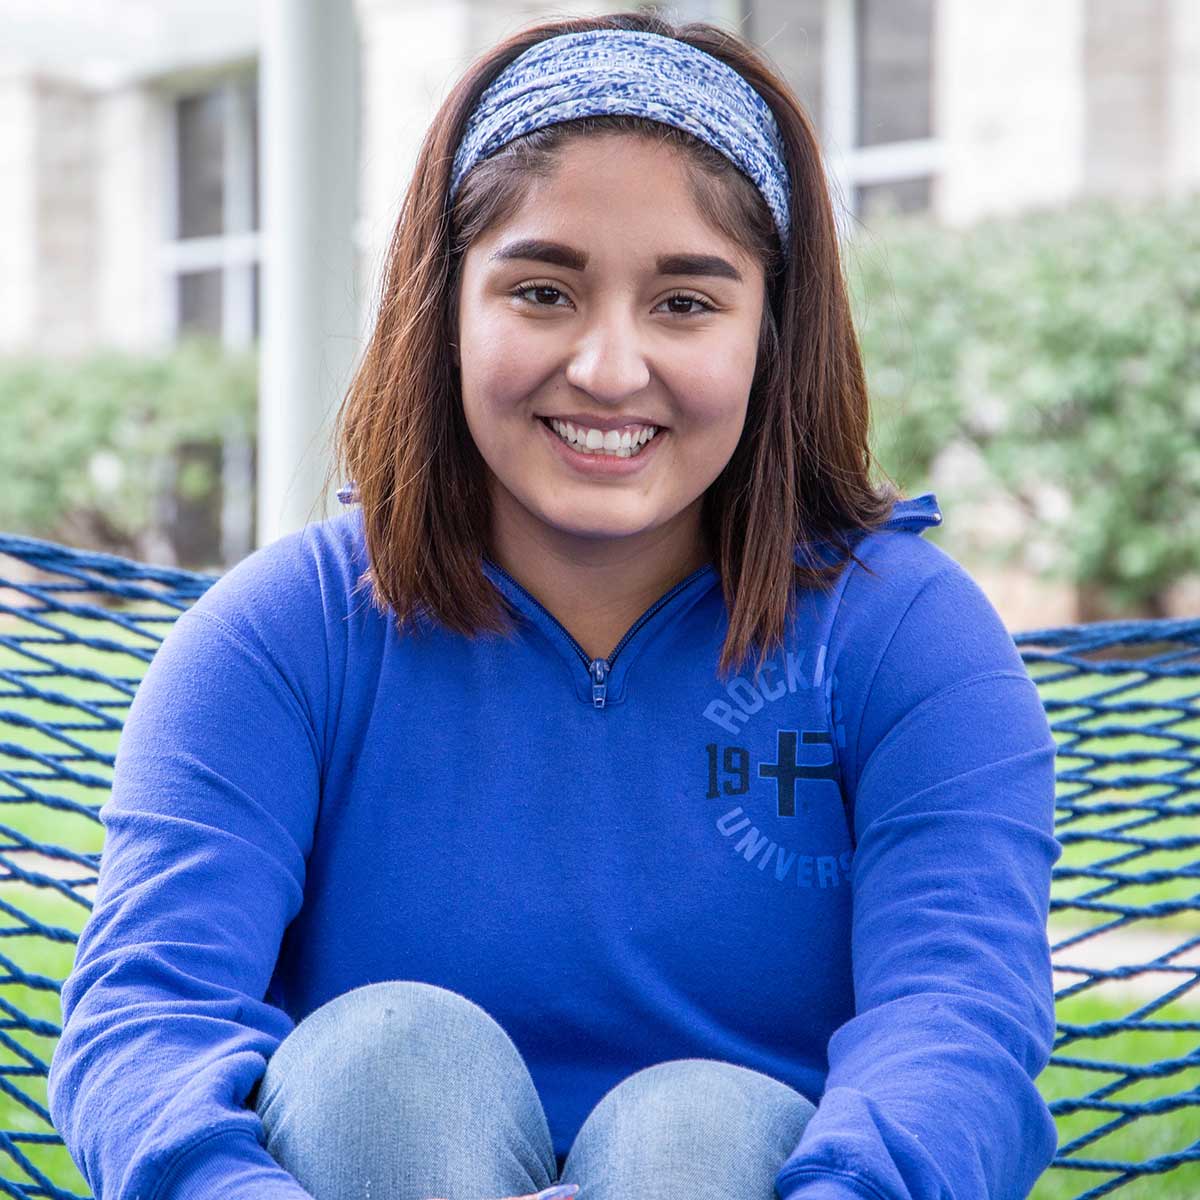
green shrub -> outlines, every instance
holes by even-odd
[[[80,525],[94,532],[100,548],[138,552],[145,531],[158,524],[165,495],[184,503],[213,493],[219,483],[210,464],[213,457],[181,456],[182,449],[219,446],[226,438],[252,439],[256,428],[257,356],[254,350],[233,355],[209,339],[189,339],[159,356],[104,350],[70,362],[33,355],[0,360],[0,413],[4,413],[0,449],[0,529],[80,544]]]
[[[1015,563],[1073,585],[1098,609],[1160,616],[1165,589],[1186,576],[1200,574],[1200,197],[1133,205],[1094,200],[1068,209],[988,219],[960,231],[914,216],[882,218],[846,248],[846,270],[874,405],[874,449],[881,465],[910,492],[934,488],[948,516],[936,539],[967,562]],[[255,354],[232,356],[209,341],[191,341],[155,358],[107,351],[70,364],[36,359],[1,361],[0,527],[83,544],[78,521],[86,517],[98,539],[136,555],[167,491],[180,504],[213,495],[214,456],[184,454],[233,436],[253,440],[257,392]]]
[[[1116,612],[1139,608],[1152,616],[1166,586],[1200,569],[1200,197],[1135,205],[1093,201],[1065,210],[991,219],[958,231],[910,217],[874,222],[872,236],[859,236],[846,253],[848,277],[874,405],[876,454],[884,468],[909,490],[935,485],[948,520],[938,536],[948,550],[997,562],[1019,561],[1046,576],[1072,582]],[[987,539],[980,534],[1005,508],[1017,517]],[[948,450],[958,456],[958,471],[936,469]]]

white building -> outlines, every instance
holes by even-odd
[[[233,347],[254,342],[260,331],[259,69],[267,11],[286,11],[271,0],[0,0],[0,353],[31,349],[63,356],[105,344],[134,350],[160,348],[191,330],[209,332]],[[794,86],[821,132],[836,207],[849,238],[884,210],[927,211],[948,225],[1094,195],[1169,196],[1194,191],[1200,178],[1200,4],[1193,0],[711,0],[677,0],[657,6],[676,17],[708,19],[738,31],[762,49]],[[452,81],[481,50],[523,25],[552,16],[647,7],[635,0],[352,0],[358,28],[357,275],[345,292],[365,338],[381,262],[420,139]],[[234,561],[250,546],[249,518],[225,505],[222,557]],[[250,475],[245,447],[230,469]],[[1044,614],[1046,597],[1028,601]]]
[[[43,349],[61,354],[103,343],[132,348],[160,345],[195,327],[243,345],[258,332],[258,5],[241,0],[0,0],[0,337],[0,350]],[[848,230],[890,204],[904,211],[927,209],[949,224],[1098,193],[1172,194],[1193,190],[1200,179],[1200,5],[1191,0],[870,0],[692,0],[665,8],[734,27],[765,51],[794,85],[818,125]],[[533,0],[356,0],[361,50],[360,219],[357,234],[366,302],[419,139],[453,78],[486,44],[544,15],[626,9],[629,3],[543,3]]]

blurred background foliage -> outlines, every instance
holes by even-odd
[[[923,217],[878,218],[846,248],[845,268],[873,397],[874,450],[882,466],[909,494],[934,489],[948,517],[937,540],[964,563],[1012,563],[1076,587],[1083,619],[1164,615],[1162,595],[1176,581],[1200,574],[1200,197],[1136,204],[1107,201],[980,222],[958,232]],[[0,528],[180,565],[220,568],[214,548],[230,474],[222,465],[231,443],[253,449],[256,422],[257,354],[232,355],[214,342],[192,338],[156,358],[107,350],[81,359],[1,359]],[[208,546],[190,546],[177,527],[183,514],[202,512],[210,533]],[[248,520],[254,497],[243,496]]]
[[[1081,621],[1121,615],[1161,616],[1166,587],[1200,571],[1200,196],[1138,204],[1094,201],[1065,209],[982,221],[961,232],[906,217],[873,223],[873,235],[853,242],[845,265],[873,397],[874,453],[907,492],[934,489],[947,516],[942,544],[966,562],[1020,563],[1046,578],[1069,581],[1078,589]]]
[[[252,446],[256,434],[257,352],[233,354],[211,338],[191,337],[156,356],[107,349],[73,360],[47,356],[0,357],[0,479],[0,529],[136,557],[192,567],[212,565],[214,538],[219,538],[223,493],[222,464],[228,446]],[[202,512],[210,544],[192,550],[181,526]]]

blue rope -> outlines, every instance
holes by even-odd
[[[1057,1122],[1093,1120],[1085,1131],[1061,1140],[1051,1169],[1109,1176],[1073,1199],[1094,1200],[1147,1175],[1164,1175],[1200,1160],[1200,1141],[1139,1161],[1114,1157],[1084,1158],[1081,1151],[1139,1121],[1174,1121],[1170,1128],[1200,1128],[1200,1090],[1183,1084],[1200,1066],[1200,1045],[1147,1062],[1080,1057],[1078,1051],[1107,1038],[1134,1035],[1132,1054],[1144,1058],[1153,1038],[1200,1033],[1200,1003],[1169,1019],[1163,1009],[1188,999],[1200,977],[1200,799],[1200,619],[1107,622],[1023,632],[1013,639],[1037,686],[1058,743],[1056,835],[1065,852],[1054,870],[1050,912],[1058,1020],[1048,1075],[1069,1070],[1115,1076],[1092,1090],[1046,1100]],[[150,565],[28,537],[0,534],[0,803],[20,806],[0,813],[0,909],[12,923],[0,929],[12,954],[0,953],[0,1040],[23,1065],[0,1065],[0,1087],[13,1113],[32,1114],[46,1131],[0,1129],[0,1149],[20,1170],[25,1180],[0,1179],[0,1189],[12,1197],[87,1200],[78,1173],[64,1179],[52,1148],[62,1146],[45,1109],[21,1084],[44,1077],[61,1016],[57,1000],[62,980],[34,968],[31,945],[72,947],[92,905],[83,891],[97,883],[102,835],[98,813],[111,785],[115,754],[94,739],[115,740],[145,668],[173,622],[220,576]],[[56,825],[87,830],[71,844],[39,841],[30,807],[57,810]],[[1147,1081],[1166,1086],[1182,1075],[1175,1093],[1124,1101],[1118,1094]],[[1106,999],[1102,1009],[1137,1006],[1117,1017],[1090,1020],[1078,1007]],[[19,1031],[45,1040],[39,1055],[9,1034]],[[63,908],[77,920],[72,928],[52,922]],[[5,989],[16,985],[30,991],[16,1004]],[[115,675],[94,665],[102,656],[122,670]]]

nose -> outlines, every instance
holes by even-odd
[[[601,401],[618,402],[645,389],[651,376],[635,321],[620,305],[612,304],[595,313],[572,347],[565,375],[572,385]]]

